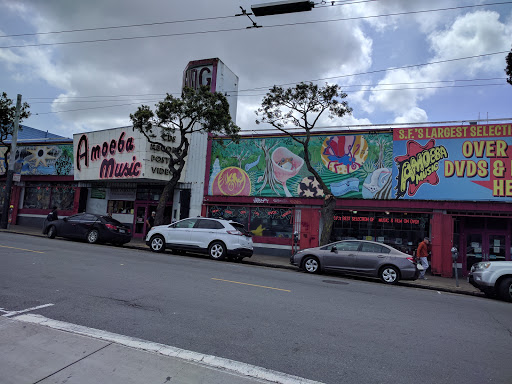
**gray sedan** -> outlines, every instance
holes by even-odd
[[[384,244],[370,241],[356,240],[346,240],[319,247],[301,250],[291,257],[290,263],[299,267],[309,273],[318,273],[328,270],[380,278],[384,283],[393,284],[402,279],[414,280],[418,278],[421,266],[417,265],[413,257]]]

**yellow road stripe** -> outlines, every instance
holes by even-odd
[[[0,247],[13,249],[26,251],[30,252],[39,253],[44,253],[44,252],[32,250],[19,248],[7,246],[4,246],[0,245]]]
[[[245,285],[263,288],[282,291],[288,292],[291,292],[291,290],[288,290],[270,287],[252,284],[234,281],[231,281],[222,279],[212,278],[212,280],[222,281],[227,282]]]

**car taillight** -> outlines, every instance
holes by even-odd
[[[415,264],[415,262],[414,258],[410,257],[407,257],[407,260],[414,264]]]
[[[105,224],[105,225],[108,229],[115,230],[117,229],[117,226],[110,224]]]
[[[231,231],[227,231],[227,233],[233,235],[237,235],[241,236],[243,235],[242,232],[241,232],[237,230],[229,230]]]

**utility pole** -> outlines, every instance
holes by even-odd
[[[14,127],[12,136],[11,141],[11,145],[10,158],[8,166],[6,184],[6,190],[2,212],[2,215],[0,223],[0,228],[7,229],[8,225],[8,220],[12,186],[13,182],[14,169],[15,163],[15,158],[20,115],[22,95],[18,94],[17,96],[16,111],[14,123]]]

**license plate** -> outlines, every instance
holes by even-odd
[[[125,230],[123,229],[119,229],[120,234],[121,233],[125,233]]]

